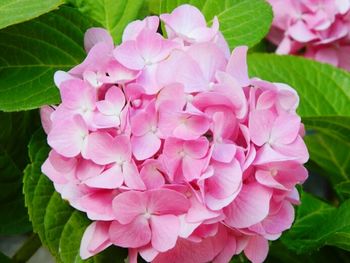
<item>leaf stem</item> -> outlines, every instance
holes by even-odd
[[[12,258],[13,262],[18,263],[24,263],[28,261],[42,245],[38,235],[34,233],[25,241],[25,242],[19,249]]]

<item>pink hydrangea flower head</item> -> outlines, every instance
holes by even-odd
[[[43,173],[53,182],[56,190],[75,208],[86,213],[92,223],[86,230],[81,242],[80,255],[84,260],[113,245],[129,249],[129,262],[136,262],[139,254],[146,262],[183,262],[198,263],[207,262],[226,263],[235,255],[243,253],[254,263],[261,263],[267,257],[269,240],[276,240],[294,221],[294,204],[300,203],[296,185],[306,181],[307,172],[303,165],[309,157],[303,140],[304,132],[300,117],[295,113],[299,103],[298,93],[286,84],[269,82],[256,78],[249,78],[246,60],[247,47],[238,47],[228,54],[227,44],[218,30],[218,22],[216,18],[210,28],[199,10],[187,4],[177,8],[170,14],[161,14],[160,19],[165,23],[168,38],[157,33],[159,18],[154,16],[133,22],[126,27],[121,45],[114,46],[112,39],[106,30],[98,28],[89,29],[85,36],[86,59],[68,72],[59,71],[53,76],[63,101],[59,105],[43,107],[40,113],[51,151],[42,168]],[[329,15],[320,12],[319,21],[312,21],[320,28],[328,27]],[[346,12],[347,6],[338,0],[342,14]],[[306,1],[299,7],[306,10]],[[300,6],[289,3],[294,10]]]
[[[350,70],[350,65],[348,56],[350,45],[350,23],[349,19],[350,5],[350,0],[267,0],[272,5],[274,13],[274,18],[271,30],[268,39],[277,46],[277,54],[299,54],[302,49],[305,49],[304,56],[339,67]]]

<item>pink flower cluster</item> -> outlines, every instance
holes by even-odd
[[[113,245],[129,249],[129,262],[136,262],[138,254],[148,262],[184,262],[188,263],[227,262],[235,255],[243,252],[254,263],[262,262],[268,254],[268,240],[278,239],[282,232],[290,227],[294,218],[293,204],[298,204],[299,196],[295,186],[306,179],[307,172],[303,165],[308,159],[308,153],[302,138],[304,130],[296,110],[299,101],[297,93],[288,85],[248,78],[246,59],[247,47],[237,47],[230,56],[228,45],[221,35],[216,17],[209,28],[199,10],[189,5],[182,5],[169,14],[159,16],[165,25],[168,39],[157,33],[160,18],[154,16],[130,23],[124,31],[122,43],[115,47],[109,33],[97,27],[88,30],[85,36],[86,59],[67,73],[60,71],[54,75],[63,102],[56,107],[45,107],[41,110],[43,126],[48,135],[48,142],[52,149],[41,170],[52,180],[57,191],[75,208],[85,212],[93,222],[86,230],[82,240],[80,254],[83,260]]]
[[[302,54],[307,57],[339,67],[350,70],[350,0],[267,0],[273,6],[274,16],[273,24],[268,39],[278,46],[276,53],[283,54]]]

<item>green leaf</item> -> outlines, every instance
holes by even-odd
[[[33,225],[34,231],[38,233],[42,242],[50,251],[55,257],[58,262],[85,262],[80,258],[79,253],[80,244],[82,236],[87,226],[91,223],[85,214],[74,209],[65,201],[61,197],[54,189],[52,183],[46,176],[41,173],[41,166],[47,156],[49,149],[46,143],[45,135],[39,130],[33,137],[29,145],[29,155],[32,162],[25,168],[24,187],[25,201],[28,208],[30,219]],[[111,262],[123,263],[127,255],[127,250],[122,249],[115,247],[111,247],[102,253],[86,261],[98,263]]]
[[[318,250],[311,253],[297,254],[293,251],[288,249],[279,239],[275,241],[271,242],[267,259],[263,262],[270,263],[275,263],[279,262],[288,263],[301,263],[299,262],[308,263],[317,263],[342,262],[346,263],[348,258],[350,253],[340,249],[333,247],[326,246]]]
[[[5,263],[13,263],[13,261],[8,257],[4,254],[0,252],[0,262]]]
[[[253,54],[248,57],[250,75],[271,81],[286,83],[296,89],[300,97],[300,104],[298,110],[306,126],[308,132],[305,138],[310,154],[310,158],[318,165],[324,169],[326,175],[334,185],[350,180],[350,154],[349,150],[350,142],[350,109],[349,105],[350,101],[350,75],[349,73],[331,66],[302,58],[289,56],[281,56],[270,54]]]
[[[31,21],[6,28],[0,31],[0,110],[7,111],[16,111],[37,108],[43,105],[57,103],[60,101],[58,91],[53,82],[53,75],[56,70],[68,70],[82,61],[86,55],[83,46],[83,36],[85,31],[94,24],[72,8],[63,7],[59,10],[48,14]]]
[[[0,3],[0,29],[15,24],[35,18],[41,15],[49,12],[55,9],[60,5],[63,4],[63,0],[2,0]]]
[[[217,16],[220,23],[220,29],[228,43],[231,49],[240,45],[245,45],[252,47],[263,39],[268,32],[273,18],[271,6],[265,0],[224,0],[220,1],[214,0],[165,0],[161,2],[161,8],[162,12],[171,12],[173,9],[181,4],[187,3],[198,7],[203,13],[208,21],[212,21],[213,17]]]
[[[282,236],[283,243],[298,253],[302,253],[315,250],[325,245],[335,246],[346,250],[350,251],[350,200],[345,201],[338,209],[308,194],[304,193],[302,195],[301,205],[298,209],[296,220],[292,228]]]
[[[0,111],[0,127],[2,127],[0,134],[0,234],[16,234],[28,232],[32,228],[28,218],[28,212],[24,205],[24,200],[22,192],[22,170],[28,161],[27,154],[27,145],[31,135],[32,130],[37,126],[37,112],[4,113]]]
[[[121,39],[123,30],[127,24],[137,18],[140,10],[143,5],[143,0],[117,0],[119,1],[111,0],[70,0],[67,2],[78,8],[79,11],[87,15],[99,23],[110,32],[115,42],[119,42]]]
[[[336,191],[345,199],[346,199],[350,198],[350,181],[344,181],[346,182],[339,183],[335,188]]]

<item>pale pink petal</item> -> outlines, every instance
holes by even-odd
[[[146,188],[140,176],[137,168],[134,162],[125,162],[122,167],[125,185],[131,189],[138,190],[145,190]]]
[[[128,137],[123,135],[114,138],[106,132],[94,132],[89,135],[88,140],[86,157],[94,161],[95,163],[103,165],[108,164],[115,162],[122,161],[126,161],[130,159],[131,155],[131,146]]]
[[[141,70],[145,66],[145,62],[141,55],[137,49],[136,45],[136,41],[129,40],[129,41],[124,42],[113,51],[113,54],[117,61],[119,62],[126,67],[133,70]]]
[[[180,226],[179,220],[177,216],[171,215],[162,215],[160,216],[152,215],[150,219],[150,224],[152,232],[152,245],[157,251],[164,252],[174,247],[176,243],[179,234]]]
[[[84,141],[88,134],[88,130],[84,121],[80,116],[74,116],[73,118],[57,122],[56,121],[48,135],[48,144],[60,154],[66,157],[72,157],[76,156],[83,150],[84,146]]]
[[[238,82],[241,87],[247,86],[250,84],[249,79],[248,72],[248,68],[246,60],[247,56],[248,47],[244,46],[239,46],[241,47],[236,47],[233,51],[228,63],[226,67],[226,72],[233,76]]]
[[[141,136],[133,136],[131,139],[133,154],[137,160],[144,160],[149,158],[153,156],[159,149],[161,145],[161,141],[158,137],[157,135],[152,132],[149,132]]]
[[[257,110],[250,113],[249,124],[249,131],[251,139],[256,145],[261,146],[265,143],[269,141],[270,137],[270,134],[273,126],[274,120],[274,115],[271,111],[267,110]]]
[[[123,177],[121,169],[119,165],[115,165],[100,174],[94,177],[88,179],[84,181],[85,184],[91,187],[98,188],[109,189],[113,189],[118,188],[122,185],[123,181]]]
[[[311,31],[307,26],[302,20],[298,20],[296,23],[288,28],[288,33],[291,37],[300,42],[307,42],[313,40],[317,38],[317,36],[313,33]]]
[[[157,30],[159,25],[159,18],[156,16],[150,16],[148,17],[147,17],[143,20],[136,20],[128,24],[124,30],[122,38],[123,42],[130,40],[136,40],[137,37],[141,31],[145,28],[150,29],[154,34]]]
[[[213,43],[208,42],[204,43],[193,45],[186,51],[193,60],[198,64],[205,79],[208,83],[214,80],[215,73],[219,70],[223,71],[225,69],[226,59],[224,53]]]
[[[80,255],[82,259],[86,259],[102,251],[108,247],[112,244],[109,240],[108,230],[109,228],[110,223],[109,222],[97,221],[98,222],[94,222],[87,227],[82,238],[81,244],[80,247]]]
[[[61,84],[65,81],[70,80],[75,78],[68,73],[60,70],[58,71],[56,71],[54,75],[54,82],[57,87],[60,88]]]
[[[233,159],[235,155],[236,151],[236,145],[231,143],[215,143],[214,145],[214,149],[212,154],[212,158],[217,161],[226,163],[230,163]]]
[[[113,46],[113,40],[109,33],[106,29],[102,28],[98,28],[94,27],[96,28],[91,28],[87,30],[84,36],[84,47],[87,53],[88,52],[89,52],[91,48],[95,45],[100,42],[104,42],[107,44],[111,46]]]
[[[154,259],[159,253],[156,249],[153,248],[151,244],[150,244],[141,248],[140,248],[139,252],[140,256],[148,262],[152,262]]]

